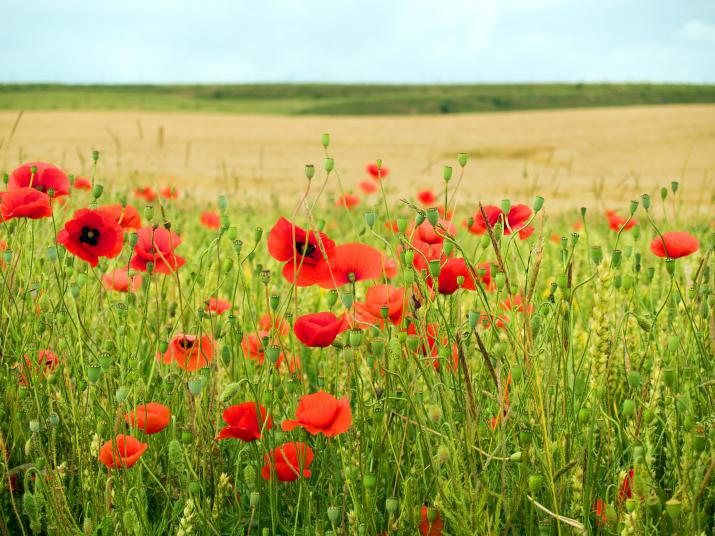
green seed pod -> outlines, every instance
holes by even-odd
[[[506,283],[506,277],[504,273],[502,272],[497,272],[495,276],[495,281],[496,285],[499,290],[503,289]]]
[[[375,224],[376,220],[376,212],[373,210],[369,210],[364,213],[364,215],[365,221],[369,228],[373,228]]]
[[[431,208],[427,210],[427,219],[429,222],[433,227],[437,225],[439,220],[439,214],[436,208]]]
[[[541,489],[542,489],[544,481],[543,475],[533,474],[528,476],[528,485],[532,495],[538,494]]]
[[[633,370],[628,373],[627,377],[628,385],[634,389],[638,389],[642,384],[642,375],[637,371]]]
[[[631,200],[630,205],[629,212],[630,216],[633,216],[637,210],[639,203],[637,200]]]
[[[205,383],[201,380],[190,380],[187,382],[187,386],[192,396],[197,397],[201,392]]]
[[[641,197],[641,203],[646,211],[650,208],[651,203],[650,196],[647,194],[642,194]]]
[[[220,396],[220,400],[222,403],[226,403],[238,393],[242,384],[235,382],[233,383],[229,383],[223,390]]]
[[[125,386],[122,386],[118,387],[115,393],[115,399],[118,404],[121,404],[127,397],[130,391],[129,387]]]
[[[397,498],[393,497],[391,497],[386,499],[385,506],[386,511],[392,516],[393,515],[397,512],[399,506],[399,502]]]
[[[452,177],[453,171],[451,166],[444,166],[443,171],[443,178],[445,182],[448,182]]]
[[[364,475],[363,480],[363,486],[367,489],[374,489],[377,483],[377,478],[374,474],[370,473],[368,473]]]
[[[430,275],[434,278],[436,278],[439,276],[441,269],[441,260],[439,259],[435,259],[428,262],[429,270]]]
[[[522,380],[523,376],[523,368],[519,365],[511,367],[510,371],[512,376],[512,379],[516,382],[518,382]]]
[[[102,195],[103,191],[103,186],[99,184],[95,184],[92,190],[92,195],[94,199],[98,199]],[[49,196],[52,197],[54,196]]]
[[[623,401],[622,409],[622,413],[625,417],[630,418],[634,415],[635,411],[635,403],[632,399],[627,399]]]
[[[592,261],[595,265],[599,265],[602,262],[603,258],[603,252],[601,246],[592,246],[591,251],[591,257]]]
[[[544,204],[544,198],[540,196],[536,196],[533,202],[532,207],[535,213],[538,213],[542,208]]]
[[[38,433],[40,430],[40,422],[35,419],[31,419],[29,423],[29,427],[31,432],[34,433]]]
[[[96,384],[100,377],[102,372],[102,370],[99,365],[91,365],[87,367],[87,378],[92,385]]]
[[[280,297],[277,295],[271,295],[269,299],[269,306],[274,313],[277,309],[280,303]]]
[[[629,274],[627,274],[623,276],[622,283],[622,288],[625,290],[629,290],[633,288],[634,284],[634,277]]]
[[[408,223],[408,219],[405,217],[400,216],[402,217],[398,217],[396,221],[398,229],[399,232],[404,234],[407,228]]]
[[[341,294],[341,300],[343,304],[346,309],[350,309],[352,306],[354,299],[354,295],[350,292],[345,292]]]
[[[674,387],[676,380],[676,373],[674,369],[670,368],[667,368],[662,371],[662,377],[664,382],[666,386],[672,389]]]
[[[673,277],[675,273],[675,260],[670,258],[666,258],[668,259],[665,259],[665,263],[666,269],[668,273],[671,277]]]
[[[406,342],[409,351],[413,352],[417,351],[417,350],[419,346],[419,337],[414,335],[408,335]]]
[[[583,424],[584,424],[590,421],[591,416],[591,412],[587,409],[585,408],[581,408],[578,413],[578,420]]]
[[[265,349],[265,355],[271,363],[276,364],[280,358],[281,350],[280,346],[276,345],[273,345]]]
[[[324,161],[324,168],[327,173],[329,173],[333,171],[334,167],[334,159],[330,157],[326,157]]]
[[[519,463],[523,460],[523,456],[521,451],[518,451],[511,454],[509,458],[511,462]]]
[[[258,507],[260,502],[260,493],[257,491],[252,491],[249,496],[249,504],[252,509],[254,509]]]
[[[336,506],[330,506],[327,510],[327,515],[331,525],[335,526],[339,521],[342,513],[340,508]]]
[[[671,184],[671,190],[673,193],[674,195],[678,190],[679,186],[679,182],[677,181],[672,181]]]
[[[418,226],[422,224],[425,220],[426,216],[424,212],[419,212],[415,217],[415,225]]]
[[[459,162],[460,167],[464,168],[468,162],[468,157],[467,153],[458,153],[457,158],[458,164]]]
[[[506,215],[508,215],[511,209],[511,201],[508,199],[503,199],[501,202],[501,208],[502,212]]]
[[[362,331],[358,329],[352,329],[354,330],[350,330],[349,337],[349,342],[351,346],[355,347],[360,345],[362,341]]]
[[[669,516],[672,521],[677,521],[680,515],[682,510],[682,506],[680,501],[674,498],[669,499],[671,500],[666,501],[665,507],[667,515]]]
[[[617,268],[620,264],[622,257],[622,251],[617,249],[616,249],[612,251],[611,262],[611,268]]]

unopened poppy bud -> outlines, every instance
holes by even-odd
[[[501,202],[501,208],[502,212],[506,215],[510,213],[511,207],[511,201],[508,199],[503,199]]]
[[[438,447],[437,454],[437,456],[440,461],[444,463],[445,462],[449,459],[450,455],[450,451],[448,447],[443,444]]]
[[[592,246],[591,251],[591,258],[594,264],[598,265],[602,262],[603,258],[603,251],[601,247],[602,246],[595,245],[597,246]]]
[[[351,346],[359,346],[362,340],[362,331],[358,329],[355,329],[350,331],[349,337],[349,341]]]
[[[671,184],[671,190],[673,193],[674,194],[678,191],[679,187],[679,182],[677,181],[672,181]]]
[[[422,224],[425,220],[426,216],[424,212],[418,212],[415,218],[415,225],[418,226]]]
[[[441,421],[443,417],[443,412],[441,406],[436,404],[432,404],[428,409],[428,415],[431,421],[436,423]]]
[[[633,416],[635,412],[635,403],[634,401],[630,399],[626,399],[623,403],[622,408],[622,413],[624,416],[629,418]]]
[[[427,218],[429,222],[433,227],[437,225],[439,220],[439,214],[436,208],[430,208],[427,212]]]
[[[321,139],[322,144],[325,149],[327,149],[330,143],[330,134],[328,133],[323,133]]]
[[[665,261],[666,270],[671,277],[674,276],[675,270],[675,260],[671,258],[667,258]]]
[[[371,228],[374,226],[376,219],[376,215],[375,211],[370,210],[365,212],[364,216],[366,224]]]
[[[100,154],[98,150],[93,150],[92,153],[92,158],[95,164],[99,159]]]
[[[513,462],[517,463],[521,462],[523,458],[522,453],[521,451],[517,451],[510,455],[509,459]]]
[[[532,204],[532,207],[535,213],[537,213],[543,208],[544,202],[544,198],[541,196],[536,196]]]
[[[643,206],[646,211],[650,208],[651,202],[649,194],[642,194],[641,197],[641,202]]]
[[[350,309],[352,306],[354,299],[354,297],[352,293],[348,292],[345,292],[341,294],[341,301],[345,307],[345,308]]]
[[[460,166],[463,168],[465,167],[468,161],[468,154],[466,153],[459,153],[457,157],[457,160]]]
[[[532,494],[536,494],[542,489],[544,479],[542,475],[533,474],[528,476],[528,485],[530,490]]]
[[[398,217],[396,221],[398,229],[400,233],[405,233],[408,223],[408,219],[405,217]]]
[[[29,421],[29,427],[31,432],[34,433],[38,433],[40,430],[40,423],[38,420],[34,419]]]
[[[129,387],[125,386],[122,386],[118,387],[115,393],[115,399],[118,404],[121,404],[127,397],[130,391]]]
[[[374,489],[377,483],[377,477],[373,474],[369,473],[364,475],[363,480],[363,486],[367,489]]]
[[[341,513],[341,509],[336,506],[330,506],[327,510],[327,515],[329,520],[332,525],[336,525],[340,519]]]
[[[4,173],[3,176],[3,182],[6,186],[8,184],[9,180],[9,175],[8,173]]]
[[[261,239],[263,234],[263,229],[260,227],[256,227],[254,230],[254,243],[258,243]]]
[[[633,200],[630,202],[630,206],[629,211],[630,216],[633,216],[637,210],[639,203],[637,200]]]
[[[612,251],[611,262],[611,268],[618,268],[620,264],[622,257],[622,251],[617,249],[616,249]]]
[[[103,186],[100,184],[95,184],[92,190],[92,195],[94,199],[98,199],[102,195],[103,191]]]
[[[326,157],[324,161],[324,168],[326,172],[330,173],[334,168],[334,159],[330,157]]]
[[[633,370],[628,373],[627,378],[628,383],[631,388],[636,389],[640,387],[642,383],[642,378],[641,374],[637,371]]]
[[[440,265],[441,261],[438,259],[434,259],[429,261],[428,266],[429,264],[429,271],[430,275],[434,278],[438,277],[441,269]]]
[[[495,281],[496,285],[499,290],[503,289],[506,283],[506,277],[504,273],[502,272],[498,272],[495,276]]]
[[[445,182],[448,182],[452,177],[453,171],[451,166],[444,166],[443,171],[443,178]]]
[[[630,274],[626,274],[623,278],[622,282],[622,286],[625,290],[629,290],[633,287],[634,283],[634,278]]]

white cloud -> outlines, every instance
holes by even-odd
[[[682,26],[680,34],[681,36],[690,41],[698,43],[705,43],[715,45],[715,24],[708,23],[701,20],[689,20]]]

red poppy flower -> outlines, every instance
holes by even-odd
[[[623,230],[629,230],[633,228],[638,222],[634,219],[629,219],[624,217],[611,210],[607,210],[606,213],[610,229],[617,232]]]
[[[446,212],[444,206],[437,206],[437,211],[440,217],[444,219],[451,221],[449,222],[453,221],[454,211],[450,210]]]
[[[503,314],[490,314],[486,312],[481,312],[479,320],[480,324],[486,329],[490,329],[494,320],[495,324],[498,328],[506,328],[506,326],[509,322],[509,318]]]
[[[328,261],[322,260],[316,267],[316,276],[317,284],[323,288],[336,288],[352,282],[379,278],[382,273],[382,253],[373,247],[359,243],[350,243],[335,247]]]
[[[136,188],[134,193],[135,197],[143,199],[148,202],[154,202],[157,198],[157,194],[152,188],[147,186],[148,187]]]
[[[480,263],[477,267],[477,276],[481,278],[481,281],[484,286],[486,290],[493,290],[497,287],[495,283],[491,277],[491,265],[488,261],[483,263]]]
[[[422,506],[421,511],[421,520],[419,526],[420,533],[424,536],[441,536],[444,524],[438,511],[437,513],[435,520],[430,522],[428,518],[428,506]]]
[[[394,259],[388,258],[383,254],[382,261],[382,270],[383,274],[387,279],[391,279],[397,276],[398,272],[398,267],[397,263]]]
[[[281,217],[272,228],[269,234],[267,244],[270,255],[275,259],[281,262],[285,262],[282,272],[285,279],[290,283],[295,282],[297,286],[309,286],[317,283],[316,266],[323,259],[323,251],[330,256],[336,245],[326,234],[312,230],[308,231],[296,226],[288,220]],[[299,272],[296,280],[295,271]]]
[[[205,310],[216,313],[218,315],[220,315],[227,311],[231,309],[232,305],[229,301],[221,299],[214,297],[210,297],[206,302]]]
[[[380,284],[372,287],[367,290],[365,303],[355,302],[355,318],[358,327],[365,328],[375,325],[382,327],[386,321],[383,318],[383,307],[386,307],[386,319],[394,324],[399,324],[402,320],[405,298],[405,289],[392,286],[388,284]]]
[[[48,374],[55,370],[59,363],[59,358],[56,353],[49,349],[45,349],[38,352],[37,358],[34,363],[27,354],[24,355],[24,359],[26,368],[20,370],[20,376],[19,383],[23,386],[28,386],[27,378],[25,374],[25,370],[29,371],[32,376],[40,373],[46,376]]]
[[[607,523],[607,514],[606,512],[607,506],[601,498],[598,498],[594,506],[594,510],[596,515],[596,525],[603,525]]]
[[[625,477],[620,487],[619,492],[619,497],[620,501],[624,501],[626,499],[632,498],[633,492],[632,493],[633,488],[634,470],[635,469],[631,468],[628,473]]]
[[[79,209],[75,212],[72,219],[65,223],[65,227],[57,234],[57,242],[63,245],[69,252],[87,262],[93,267],[97,266],[99,257],[113,258],[119,255],[123,247],[124,235],[122,228],[118,225],[112,215],[102,210]]]
[[[5,220],[16,218],[40,219],[52,216],[52,209],[49,196],[41,191],[28,187],[21,187],[10,191],[4,192],[0,200],[0,219]]]
[[[264,313],[259,320],[258,326],[260,331],[269,332],[274,327],[279,336],[287,336],[290,332],[290,325],[286,320],[278,316],[272,319],[270,314]]]
[[[301,316],[296,321],[293,328],[296,336],[303,344],[309,347],[325,347],[330,346],[338,335],[347,329],[347,323],[344,316],[336,317],[333,313],[327,312],[320,312]]]
[[[130,468],[138,461],[148,447],[148,445],[141,442],[132,436],[119,434],[114,440],[110,440],[103,444],[100,450],[99,461],[109,468]]]
[[[522,204],[518,204],[511,207],[506,219],[503,231],[505,236],[518,231],[520,239],[527,239],[534,231],[533,226],[526,226],[526,222],[531,218],[532,210],[526,205]],[[488,205],[483,207],[487,218],[486,222],[482,215],[481,211],[477,211],[473,218],[473,225],[467,229],[474,234],[481,235],[487,233],[487,221],[491,227],[504,218],[504,213],[498,206]]]
[[[388,176],[390,170],[386,167],[382,166],[379,169],[376,163],[370,163],[366,165],[366,170],[372,177],[372,178],[376,180],[383,179]]]
[[[518,294],[506,299],[499,305],[503,310],[508,312],[511,311],[524,312],[525,309],[522,296]],[[528,310],[529,314],[533,313],[534,307],[532,303],[528,303]]]
[[[271,418],[267,413],[265,407],[253,402],[245,402],[238,405],[234,405],[227,408],[223,413],[223,420],[228,424],[220,430],[217,438],[219,440],[230,438],[235,438],[240,439],[245,442],[250,442],[260,439],[262,430],[269,430],[273,426]],[[260,412],[260,423],[258,416]]]
[[[679,258],[691,255],[699,250],[699,243],[696,237],[686,232],[667,232],[662,234],[662,238],[659,236],[655,237],[651,243],[650,248],[655,255],[660,257]]]
[[[264,338],[269,338],[270,334],[268,331],[259,331],[258,334],[254,333],[248,333],[244,335],[241,344],[242,349],[245,357],[252,360],[258,361],[258,363],[263,364],[265,360],[265,349],[263,341]],[[285,362],[290,372],[293,373],[300,369],[300,359],[296,356],[287,356],[282,352],[280,352],[274,366],[278,369]]]
[[[125,414],[124,418],[126,423],[130,426],[141,430],[147,434],[154,434],[162,431],[168,426],[171,416],[171,412],[169,408],[161,403],[151,402],[150,403],[138,405],[133,411]]]
[[[417,199],[425,206],[433,206],[437,200],[437,197],[431,189],[423,189],[418,191],[417,195]]]
[[[105,289],[121,292],[136,292],[141,287],[143,277],[139,274],[135,274],[130,278],[128,274],[128,269],[124,267],[125,268],[118,268],[110,272],[106,273],[102,276],[102,283]]]
[[[461,258],[452,258],[447,260],[441,268],[438,279],[438,291],[442,294],[451,295],[459,288],[471,290],[476,290],[476,285],[475,280],[466,263],[465,259]],[[457,281],[457,277],[462,277],[463,281],[461,285]]]
[[[157,358],[166,364],[176,361],[180,368],[190,371],[195,371],[209,364],[213,360],[214,344],[210,336],[205,334],[200,337],[180,333],[173,338],[164,354],[157,354]]]
[[[137,230],[138,240],[134,248],[134,253],[130,260],[130,268],[140,271],[146,271],[148,262],[154,263],[154,271],[165,274],[171,274],[185,264],[185,259],[175,254],[174,250],[181,244],[181,239],[177,234],[162,227],[153,228],[147,227]]]
[[[75,177],[73,185],[74,188],[80,190],[90,190],[91,188],[91,182],[88,180],[84,178],[80,177]]]
[[[172,186],[167,186],[160,191],[160,194],[163,198],[168,199],[176,199],[179,197],[179,193],[178,189]]]
[[[137,209],[130,205],[123,206],[120,204],[112,204],[110,205],[103,205],[99,209],[111,215],[118,224],[125,230],[133,230],[141,228],[141,217]]]
[[[422,344],[421,347],[421,351],[424,355],[431,354],[434,348],[436,351],[436,342],[439,331],[439,325],[435,323],[428,324],[422,327],[418,331],[417,326],[414,322],[408,325],[406,332],[410,335],[414,335],[419,337]]]
[[[360,181],[359,186],[366,195],[368,195],[376,192],[378,189],[377,185],[374,182],[365,180],[367,181]]]
[[[424,242],[431,245],[443,243],[446,235],[453,236],[456,234],[456,229],[452,223],[452,222],[439,218],[437,226],[433,226],[428,220],[423,221],[419,226],[411,228],[408,234],[412,234],[412,241],[418,240],[416,241]]]
[[[212,229],[219,229],[221,226],[221,219],[219,214],[215,212],[211,211],[206,211],[201,214],[200,218],[200,222],[205,228]]]
[[[361,200],[358,196],[351,194],[345,194],[340,196],[339,196],[335,203],[335,207],[344,207],[348,209],[351,209],[360,204]]]
[[[302,427],[312,435],[323,434],[327,437],[333,437],[347,431],[352,423],[352,414],[348,398],[336,399],[333,395],[320,391],[312,394],[302,396],[296,410],[296,420],[285,420],[282,424],[282,431],[291,431],[297,427]]]
[[[308,469],[313,461],[314,455],[312,449],[307,445],[301,442],[290,442],[276,448],[268,454],[264,455],[264,460],[265,464],[262,469],[262,477],[266,480],[271,480],[274,476],[280,481],[285,481],[289,482],[294,481],[301,477],[309,478],[312,472]]]
[[[53,197],[69,195],[70,191],[70,185],[68,177],[62,170],[51,164],[42,162],[29,162],[17,168],[11,173],[7,186],[8,191],[16,190],[21,188],[30,187],[47,194],[50,189],[54,191]],[[36,174],[32,173],[32,166],[36,167]]]
[[[446,260],[446,256],[443,252],[443,244],[439,242],[431,244],[417,239],[413,237],[411,242],[414,252],[414,256],[413,265],[417,271],[428,270],[429,261],[436,260],[440,260],[442,265]]]

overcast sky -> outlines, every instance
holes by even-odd
[[[234,0],[0,0],[0,82],[128,83],[197,82],[405,82],[636,81],[715,82],[715,0]]]

